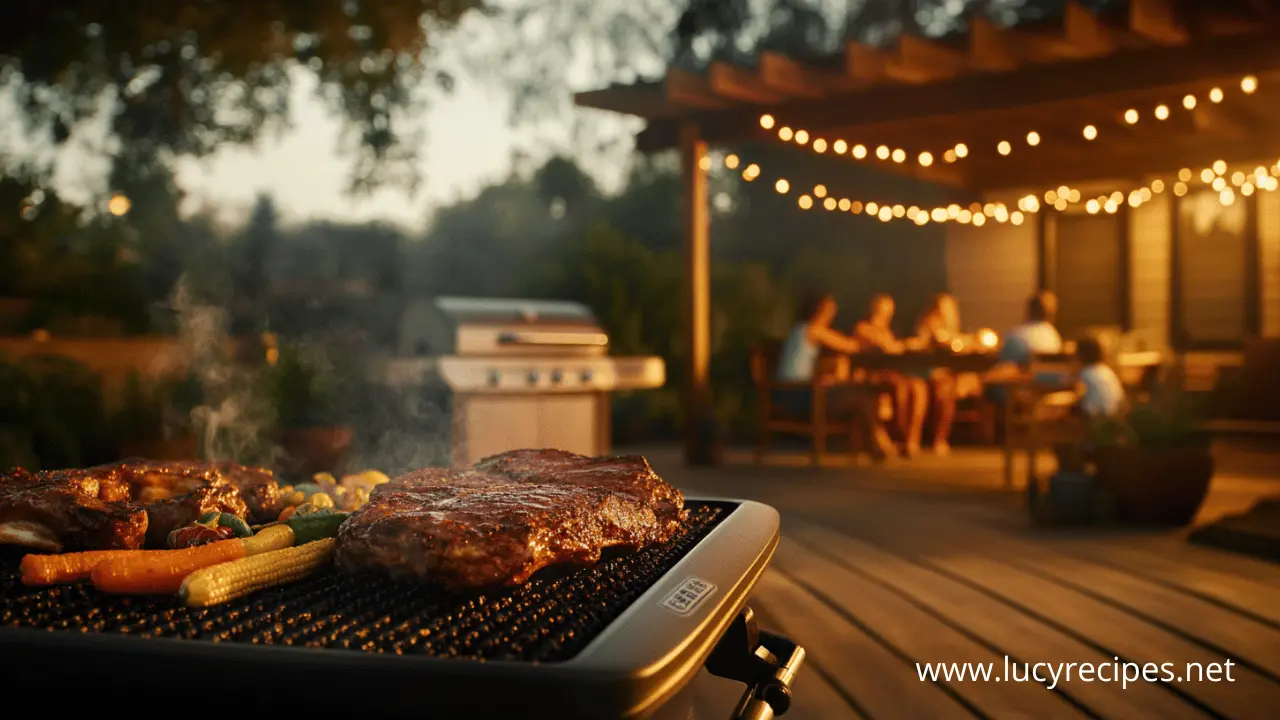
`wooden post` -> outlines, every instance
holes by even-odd
[[[707,168],[707,147],[696,124],[686,123],[681,127],[680,140],[684,244],[683,296],[685,312],[685,341],[686,353],[684,409],[684,453],[686,464],[703,465],[712,463],[711,438],[706,436],[710,418],[711,396],[709,381],[710,339],[710,264]]]

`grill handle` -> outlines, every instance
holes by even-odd
[[[745,683],[747,689],[734,711],[731,720],[770,720],[787,712],[791,702],[791,685],[805,658],[805,651],[802,647],[784,636],[758,629],[754,613],[750,607],[744,607],[707,659],[706,668],[713,675]]]
[[[498,345],[509,346],[568,347],[602,347],[608,345],[608,336],[603,333],[596,333],[541,331],[531,332],[503,332],[498,335],[497,339]]]

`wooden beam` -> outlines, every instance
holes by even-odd
[[[1189,35],[1180,17],[1174,0],[1129,0],[1129,30],[1134,34],[1162,44],[1182,44],[1188,40]]]
[[[1075,0],[1071,0],[1066,5],[1063,22],[1065,39],[1085,56],[1103,56],[1114,51],[1118,46],[1118,39],[1115,32],[1100,18]]]
[[[701,75],[678,68],[672,68],[667,73],[665,84],[666,95],[669,102],[676,105],[699,109],[722,109],[732,106],[726,99],[716,95],[709,84],[707,79]]]
[[[754,72],[731,64],[720,62],[712,62],[708,70],[708,84],[715,94],[745,102],[759,104],[776,103],[783,100],[788,96],[770,87]]]
[[[854,41],[846,41],[844,48],[845,74],[855,86],[869,86],[885,81],[889,76],[887,70],[890,59],[889,54],[877,48]]]
[[[1238,140],[1248,136],[1251,131],[1231,112],[1220,106],[1202,102],[1191,113],[1192,120],[1197,130],[1227,137]]]
[[[832,78],[818,69],[812,68],[776,52],[764,51],[759,56],[758,74],[765,86],[787,95],[814,98],[821,98],[833,89]]]
[[[995,190],[1007,188],[1038,188],[1042,190],[1062,184],[1073,184],[1113,178],[1138,178],[1155,174],[1173,174],[1183,167],[1203,168],[1218,160],[1224,160],[1231,164],[1255,162],[1259,159],[1280,156],[1280,136],[1273,133],[1268,135],[1254,135],[1242,140],[1207,140],[1192,137],[1188,142],[1162,145],[1139,152],[1123,154],[1108,153],[1106,157],[1099,157],[1096,153],[1080,154],[1075,158],[1058,162],[1030,159],[1021,161],[1010,158],[1004,165],[991,165],[980,170],[976,168],[969,178],[969,186],[985,190]]]
[[[574,94],[574,104],[579,107],[591,108],[652,119],[674,115],[673,109],[667,100],[663,81],[641,82],[631,85],[612,85],[608,87]]]
[[[680,146],[684,244],[683,302],[686,314],[684,328],[686,353],[684,409],[684,454],[686,463],[693,465],[710,464],[712,438],[707,436],[711,417],[711,396],[709,373],[711,337],[710,326],[710,248],[707,168],[703,163],[707,157],[707,145],[695,123],[685,123],[680,130]]]
[[[758,125],[759,114],[767,112],[787,124],[806,127],[812,133],[835,127],[850,128],[880,124],[902,124],[932,118],[941,120],[982,112],[998,113],[1002,111],[1096,98],[1100,101],[1149,90],[1177,89],[1208,82],[1238,83],[1241,76],[1252,73],[1259,76],[1280,71],[1280,45],[1274,32],[1262,32],[1243,36],[1209,39],[1186,45],[1121,50],[1109,56],[1047,66],[1033,65],[1012,72],[965,76],[932,84],[927,87],[888,85],[811,100],[800,100],[757,108],[759,112],[707,112],[699,117],[705,137],[713,143],[764,139],[767,135]],[[648,152],[678,145],[677,125],[660,121],[652,123],[640,139],[639,149]]]
[[[932,40],[915,35],[901,35],[897,42],[897,56],[890,59],[885,71],[892,77],[901,81],[911,83],[926,83],[956,76],[962,72],[967,64],[964,53]]]
[[[1014,33],[997,25],[988,18],[976,16],[969,23],[969,65],[975,69],[987,71],[1007,71],[1017,69],[1023,58],[1023,44]]]

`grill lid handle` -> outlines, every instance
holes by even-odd
[[[745,683],[748,688],[736,708],[731,720],[771,720],[788,712],[791,700],[791,685],[805,658],[804,648],[784,636],[758,629],[754,614],[750,607],[744,607],[708,657],[706,668],[711,674]]]
[[[573,347],[600,347],[608,345],[608,337],[605,333],[589,332],[528,331],[530,332],[503,332],[498,335],[497,341],[500,345],[509,346]]]

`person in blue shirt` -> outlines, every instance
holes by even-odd
[[[1028,371],[1036,355],[1051,355],[1061,353],[1063,346],[1062,339],[1053,322],[1057,307],[1056,298],[1050,291],[1041,291],[1028,299],[1025,322],[1008,331],[1000,349],[997,365],[987,372],[983,380],[988,383],[985,392],[989,399],[998,403],[1003,401],[1004,388],[999,385],[1001,381],[1019,377]]]
[[[846,355],[859,351],[863,347],[859,341],[831,328],[838,309],[835,299],[830,294],[821,293],[811,295],[803,299],[798,308],[797,320],[780,348],[775,380],[786,383],[807,383],[812,381],[818,366],[818,360],[823,351]],[[861,389],[849,383],[839,383],[827,388],[827,406],[830,412],[837,415],[855,415],[862,418],[871,435],[874,457],[885,458],[893,449],[893,445],[874,410],[874,405]],[[807,389],[787,388],[774,391],[774,402],[793,414],[808,415],[812,408],[812,397]]]

